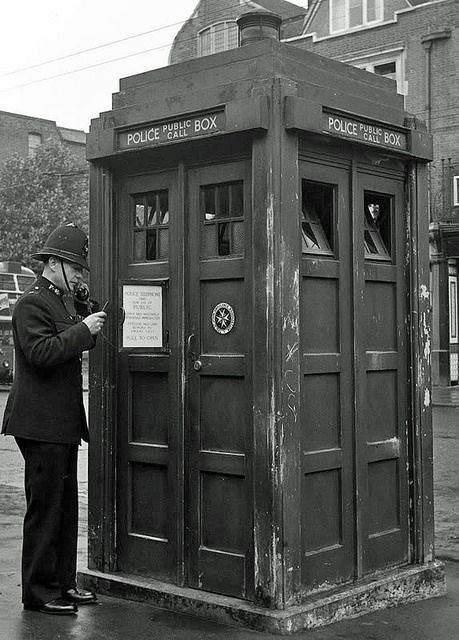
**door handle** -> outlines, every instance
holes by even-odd
[[[192,342],[195,335],[196,334],[192,333],[188,336],[187,343],[187,352],[193,362],[195,361],[197,357],[195,353],[191,348]]]
[[[196,334],[192,333],[188,336],[187,343],[187,351],[190,358],[193,364],[193,367],[195,371],[200,371],[202,367],[202,362],[199,358],[199,357],[191,348],[194,337],[195,339],[195,335]]]

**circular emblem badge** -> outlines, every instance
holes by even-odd
[[[215,331],[220,334],[226,334],[230,332],[233,328],[235,323],[235,314],[233,308],[227,303],[223,302],[216,305],[212,313],[212,324]]]

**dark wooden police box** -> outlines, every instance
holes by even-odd
[[[406,113],[394,82],[267,38],[225,52],[122,79],[111,110],[92,121],[86,149],[91,165],[91,283],[96,299],[110,301],[106,338],[99,340],[90,365],[89,567],[80,577],[101,592],[134,598],[231,623],[284,633],[443,592],[445,575],[433,555],[432,466],[427,188],[426,165],[431,156],[431,140],[420,123]]]

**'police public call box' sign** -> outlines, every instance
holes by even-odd
[[[187,140],[224,131],[225,120],[224,111],[217,111],[208,113],[197,115],[156,123],[138,128],[118,132],[118,150],[125,150],[146,147],[152,147],[164,144]]]
[[[407,150],[407,138],[405,132],[395,130],[384,127],[379,124],[362,121],[345,116],[324,112],[323,115],[323,130],[328,133],[352,139],[359,141],[393,149]]]

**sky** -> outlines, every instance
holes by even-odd
[[[168,65],[169,47],[181,25],[193,12],[198,0],[39,0],[9,0],[2,4],[0,36],[0,110],[53,120],[60,126],[88,131],[91,118],[98,117],[99,113],[111,109],[111,95],[118,91],[120,78]]]

